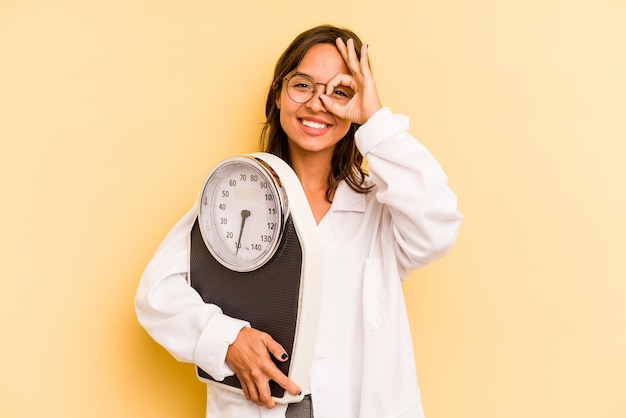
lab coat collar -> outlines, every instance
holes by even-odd
[[[366,207],[366,194],[357,192],[350,188],[346,181],[341,181],[336,190],[330,210],[332,212],[337,211],[341,211],[364,212]]]
[[[330,247],[337,238],[337,231],[341,230],[340,222],[345,222],[345,218],[334,216],[335,213],[345,212],[364,213],[365,211],[367,202],[366,198],[366,194],[359,193],[351,189],[345,181],[341,181],[337,188],[330,209],[318,225],[323,231],[324,241],[326,247]]]

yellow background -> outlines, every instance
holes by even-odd
[[[0,158],[2,290],[0,297],[0,417],[203,417],[205,394],[190,365],[177,363],[138,326],[132,304],[140,273],[170,226],[191,206],[208,170],[223,157],[256,150],[266,93],[275,60],[295,35],[315,24],[328,22],[353,28],[368,43],[383,103],[411,117],[412,133],[431,149],[447,172],[465,217],[457,244],[448,257],[416,273],[405,286],[413,329],[418,369],[427,418],[622,418],[626,416],[626,273],[625,267],[626,201],[623,182],[626,178],[626,4],[621,0],[482,0],[292,1],[2,0],[0,7]]]

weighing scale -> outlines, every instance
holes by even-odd
[[[288,361],[282,362],[273,359],[279,369],[302,388],[307,386],[318,324],[323,270],[323,247],[314,218],[299,180],[291,168],[280,158],[268,153],[254,153],[226,159],[216,165],[207,177],[200,193],[197,218],[191,230],[189,284],[199,292],[205,302],[219,306],[226,315],[248,321],[253,328],[266,332],[284,347],[289,355]],[[200,380],[243,394],[239,380],[236,376],[229,376],[219,383],[198,366],[197,373]],[[270,380],[271,395],[277,403],[299,402],[303,398],[302,394],[294,396]]]

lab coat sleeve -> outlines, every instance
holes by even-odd
[[[196,215],[195,206],[176,225],[169,233],[159,247],[142,275],[135,299],[135,308],[138,320],[152,338],[160,344],[179,361],[187,362],[196,364],[218,381],[235,373],[226,364],[225,359],[227,348],[236,338],[240,330],[250,323],[224,315],[218,306],[205,303],[197,292],[186,282],[189,267],[189,234]]]
[[[439,164],[425,147],[408,133],[409,124],[407,117],[393,114],[388,108],[382,108],[367,121],[356,133],[355,137],[358,150],[367,158],[370,178],[375,184],[376,199],[387,208],[391,218],[389,230],[382,233],[392,234],[392,239],[401,277],[405,278],[413,270],[429,263],[441,257],[449,250],[456,239],[458,229],[462,216],[457,210],[457,200],[453,191],[448,187],[446,175]]]

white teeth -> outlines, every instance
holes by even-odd
[[[327,128],[329,125],[324,124],[306,120],[302,119],[304,120],[301,120],[301,123],[305,126],[316,129],[320,129]]]

